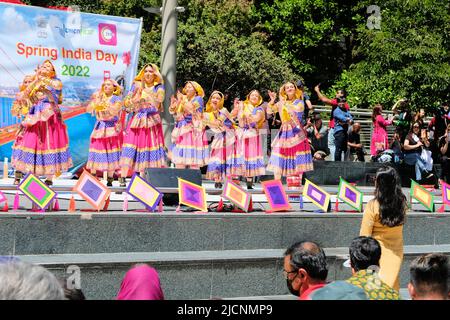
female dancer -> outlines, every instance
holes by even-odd
[[[135,78],[133,85],[128,95],[124,100],[125,110],[134,113],[128,124],[125,135],[120,162],[121,171],[120,184],[121,187],[126,186],[125,178],[135,172],[143,174],[146,168],[160,168],[166,166],[166,154],[160,113],[162,110],[162,102],[164,101],[165,91],[163,80],[158,68],[155,64],[149,64],[144,66]]]
[[[308,142],[306,133],[301,124],[304,110],[304,104],[302,98],[302,93],[293,82],[287,82],[280,88],[279,93],[280,101],[275,104],[276,93],[270,92],[269,93],[271,99],[269,103],[268,113],[279,113],[282,123],[279,131],[272,145],[272,151],[267,170],[274,172],[275,179],[281,179],[282,176],[297,176],[305,172],[313,170],[313,164],[310,147]]]
[[[206,105],[205,121],[215,134],[214,139],[211,145],[211,152],[206,177],[211,180],[215,181],[215,188],[221,188],[223,179],[228,176],[237,175],[241,175],[243,162],[239,147],[239,139],[236,138],[234,127],[234,123],[231,115],[226,108],[223,107],[224,99],[224,95],[218,91],[214,91],[211,95]]]
[[[177,168],[185,168],[188,166],[193,169],[197,169],[208,164],[208,143],[205,129],[203,124],[204,92],[201,86],[196,81],[188,81],[185,85],[181,93],[177,92],[177,97],[172,97],[171,101],[171,105],[169,109],[170,113],[174,115],[176,121],[174,130],[172,132],[171,161],[175,164]]]
[[[88,160],[86,167],[89,170],[95,175],[99,172],[107,171],[107,186],[112,186],[114,172],[118,171],[120,167],[119,164],[121,152],[121,147],[123,139],[122,129],[118,115],[122,107],[122,102],[120,98],[121,88],[117,82],[111,79],[104,81],[99,91],[95,93],[93,98],[87,108],[87,112],[93,114],[97,117],[97,121],[92,132]]]
[[[371,157],[375,157],[379,151],[383,151],[389,148],[388,139],[388,134],[386,130],[387,126],[392,124],[392,120],[386,120],[382,115],[382,107],[379,103],[373,107],[372,119],[374,128],[372,137],[371,146]]]
[[[33,81],[18,95],[18,99],[19,103],[27,103],[26,100],[31,101],[31,107],[22,122],[24,129],[23,136],[18,136],[13,148],[12,159],[12,166],[18,171],[26,173],[32,173],[39,176],[46,176],[46,185],[52,185],[52,180],[54,175],[58,176],[63,172],[68,170],[72,165],[72,159],[69,151],[67,129],[62,119],[62,116],[58,104],[62,102],[62,83],[56,76],[55,68],[49,60],[46,60],[38,69]]]
[[[263,105],[263,100],[258,90],[252,90],[247,96],[244,102],[236,100],[232,114],[237,115],[239,122],[239,127],[237,130],[237,136],[241,143],[241,152],[244,162],[242,175],[247,178],[247,189],[253,189],[253,177],[263,175],[265,171],[264,159],[263,155],[261,134],[260,130],[263,126],[265,121],[265,111]]]
[[[18,117],[21,122],[28,113],[31,106],[31,101],[28,99],[19,99],[21,91],[22,93],[34,79],[35,75],[26,75],[22,83],[19,87],[19,92],[16,96],[16,100],[13,103],[11,111],[13,117]],[[15,135],[16,137],[13,147],[14,148],[18,141],[21,141],[23,138],[24,128],[20,122],[17,130]],[[15,177],[14,184],[17,185],[19,184],[22,177],[23,177],[23,173],[15,169]]]

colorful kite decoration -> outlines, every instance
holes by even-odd
[[[411,200],[411,208],[412,206],[412,199],[415,199],[428,209],[432,213],[434,209],[434,197],[432,193],[427,190],[419,184],[413,180],[411,180],[410,196]]]
[[[337,198],[340,199],[352,207],[360,212],[362,211],[363,201],[363,193],[354,186],[348,182],[341,178],[340,177],[340,181],[338,189]]]
[[[291,209],[291,206],[282,184],[281,180],[272,180],[268,181],[263,181],[262,184],[263,190],[267,198],[270,207],[270,211],[274,212],[277,211],[285,211]]]
[[[103,207],[106,201],[110,195],[111,191],[105,186],[95,177],[91,174],[85,170],[80,177],[72,190],[75,191],[95,209],[95,210],[100,211]]]
[[[207,212],[206,193],[203,187],[193,183],[180,178],[178,178],[179,200],[180,203],[199,210],[203,212]]]
[[[127,189],[127,193],[133,196],[137,200],[145,205],[150,211],[154,211],[160,202],[163,196],[163,194],[155,187],[137,174],[135,173],[132,178]]]
[[[7,198],[1,190],[0,192],[0,203],[1,203],[7,200]]]
[[[34,204],[43,210],[47,208],[51,202],[56,196],[56,193],[51,189],[37,177],[29,172],[23,180],[19,185],[18,188],[23,194],[31,200],[33,204]]]
[[[230,201],[241,209],[248,213],[250,205],[251,199],[251,195],[243,189],[238,185],[227,179],[223,188],[222,198],[223,197]]]
[[[325,191],[307,179],[305,179],[305,183],[303,191],[303,196],[309,199],[317,206],[326,213],[328,210],[330,199],[330,194]]]
[[[448,184],[442,180],[441,181],[442,199],[443,204],[442,205],[439,209],[438,212],[445,212],[445,207],[446,205],[450,205],[450,184]],[[0,201],[1,203],[1,199]]]

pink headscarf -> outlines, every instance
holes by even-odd
[[[153,268],[147,265],[142,265],[131,268],[126,274],[122,282],[117,298],[117,300],[164,300],[164,295],[161,288],[160,281],[157,271]]]

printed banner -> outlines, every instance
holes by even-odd
[[[251,195],[239,186],[231,181],[232,180],[227,179],[224,186],[222,196],[226,199],[230,201],[240,208],[246,212],[248,212],[251,199]]]
[[[110,195],[111,191],[105,186],[94,176],[87,171],[85,169],[72,190],[75,191],[95,209],[95,210],[100,211],[104,205],[107,199]]]
[[[305,179],[305,184],[303,190],[303,196],[309,199],[324,212],[328,212],[328,210],[330,199],[330,194],[328,193],[324,190],[307,179]]]
[[[133,196],[137,200],[146,206],[150,211],[154,211],[156,207],[160,202],[163,196],[163,195],[158,189],[137,174],[135,172],[129,184],[127,189],[127,193]]]
[[[412,199],[415,199],[428,209],[432,213],[434,209],[434,197],[432,193],[427,190],[422,186],[415,181],[411,179],[410,198],[411,196],[411,209],[412,207]]]
[[[280,180],[271,180],[269,181],[265,181],[261,182],[262,186],[263,186],[263,190],[267,198],[271,211],[283,211],[291,209],[291,205],[290,204],[287,196],[282,184]]]
[[[338,189],[337,197],[352,207],[360,212],[362,211],[363,199],[363,193],[344,179],[340,178],[340,183]]]
[[[87,161],[89,139],[96,119],[85,113],[84,105],[105,79],[111,78],[116,80],[127,90],[136,74],[139,52],[142,21],[139,19],[57,10],[31,6],[0,3],[0,64],[1,75],[0,80],[0,159],[11,158],[11,148],[19,120],[11,115],[11,107],[16,93],[25,76],[34,74],[36,67],[48,59],[52,62],[56,69],[56,74],[63,84],[63,101],[60,107],[68,129],[71,154],[75,167]]]

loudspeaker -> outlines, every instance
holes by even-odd
[[[178,177],[198,185],[202,185],[202,175],[200,169],[186,169],[164,168],[149,168],[145,170],[146,180],[157,188],[178,188]],[[173,194],[164,194],[163,201],[165,205],[174,206],[178,205],[179,201],[178,192]]]

